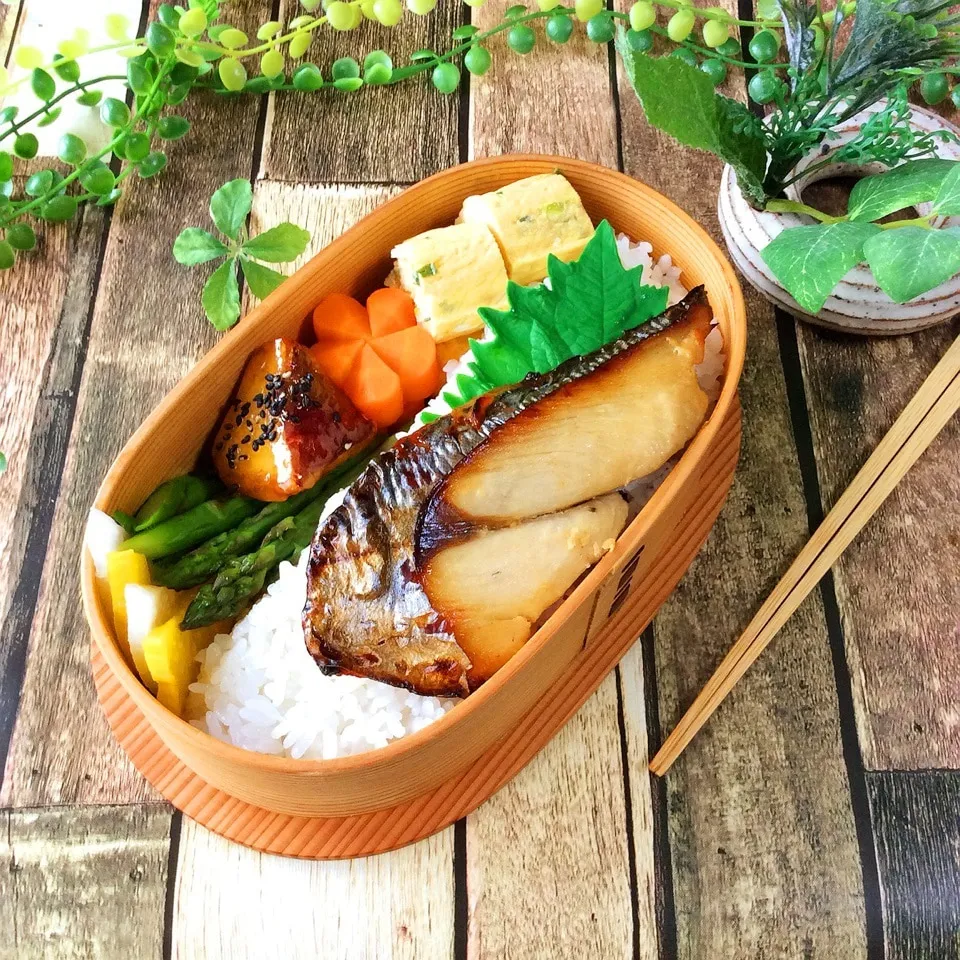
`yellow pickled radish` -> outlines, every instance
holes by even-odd
[[[187,603],[194,592],[187,595],[161,586],[128,584],[125,589],[129,649],[135,666],[142,682],[152,693],[157,694],[157,684],[150,671],[144,653],[144,641],[153,629],[174,617],[182,617]]]
[[[167,709],[182,717],[189,685],[194,679],[198,665],[196,661],[197,650],[195,632],[180,630],[180,616],[175,616],[151,630],[144,640],[143,651],[147,666],[157,686],[157,698]]]
[[[156,685],[156,695],[160,703],[182,718],[188,702],[189,686],[196,679],[199,669],[197,654],[211,642],[216,634],[230,628],[228,623],[220,622],[204,627],[191,630],[182,630],[179,626],[187,605],[181,604],[175,615],[149,632],[143,642],[143,652],[147,667]]]
[[[130,584],[149,585],[151,581],[148,562],[144,556],[132,550],[120,550],[109,553],[107,557],[107,581],[110,595],[115,634],[122,652],[130,661],[125,587]]]

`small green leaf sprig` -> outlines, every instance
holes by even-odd
[[[773,200],[766,206],[769,211],[805,214],[818,223],[785,229],[761,251],[762,258],[783,286],[806,312],[816,315],[844,275],[857,264],[867,262],[880,288],[894,301],[902,304],[936,287],[960,271],[960,227],[936,228],[937,219],[960,215],[960,163],[938,159],[920,159],[858,181],[850,195],[847,212],[842,216],[830,216],[796,200]],[[880,223],[881,219],[919,204],[930,204],[929,213],[916,218]]]
[[[305,250],[310,238],[309,232],[289,222],[284,222],[253,237],[248,237],[246,222],[252,206],[252,188],[249,179],[235,179],[226,183],[213,194],[210,203],[211,219],[224,240],[199,227],[185,228],[177,237],[173,245],[173,254],[178,263],[188,267],[223,260],[213,271],[204,286],[201,299],[205,314],[216,329],[225,330],[236,324],[240,314],[240,296],[238,278],[238,266],[251,292],[259,299],[264,299],[283,282],[286,276],[263,263],[287,263],[295,259]]]

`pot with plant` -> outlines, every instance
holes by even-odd
[[[618,43],[630,79],[651,122],[687,145],[711,151],[725,161],[718,206],[720,223],[730,254],[748,281],[769,299],[793,314],[827,326],[862,333],[902,333],[949,319],[960,307],[960,176],[958,131],[935,114],[908,102],[908,88],[919,81],[921,97],[932,104],[946,99],[957,43],[955,29],[958,19],[945,5],[927,0],[859,0],[826,13],[805,0],[779,0],[782,31],[765,28],[754,35],[747,49],[759,66],[748,84],[751,100],[770,109],[762,120],[737,102],[716,94],[709,83],[675,59],[637,55],[625,33]],[[843,174],[858,177],[844,212],[834,216],[804,202],[803,190],[818,180]]]

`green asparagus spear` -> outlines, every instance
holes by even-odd
[[[235,618],[261,591],[266,580],[284,559],[295,563],[301,551],[310,544],[328,497],[314,499],[295,516],[285,518],[269,532],[258,550],[232,559],[221,569],[213,583],[205,584],[188,607],[181,625],[183,629],[192,629],[222,620]],[[355,464],[341,477],[336,489],[349,485],[362,470],[366,462],[366,458]],[[334,492],[330,485],[323,485],[329,496]]]
[[[187,474],[172,478],[158,486],[136,512],[134,532],[142,532],[172,517],[192,509],[212,497],[223,486],[213,477],[203,477],[192,474]]]
[[[238,526],[215,537],[184,556],[168,564],[155,564],[152,569],[154,583],[179,590],[198,585],[210,579],[231,559],[256,548],[267,534],[283,520],[294,515],[319,498],[326,499],[332,490],[342,486],[342,480],[359,462],[368,460],[370,449],[369,445],[356,456],[346,461],[312,487],[281,502],[268,503],[256,514],[242,521]]]
[[[237,525],[263,508],[262,502],[244,497],[235,497],[225,500],[207,500],[190,510],[169,519],[124,541],[121,548],[137,551],[152,560],[172,555],[189,549]]]

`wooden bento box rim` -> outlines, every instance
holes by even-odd
[[[94,504],[101,509],[116,509],[115,491],[131,462],[136,459],[170,408],[214,367],[246,344],[243,360],[263,340],[255,335],[258,323],[279,304],[297,297],[311,282],[319,259],[327,260],[399,199],[427,195],[444,181],[495,167],[530,167],[521,176],[552,172],[598,176],[628,187],[672,217],[680,220],[714,257],[730,293],[731,313],[722,318],[725,360],[722,390],[715,408],[649,502],[618,539],[615,548],[602,558],[518,653],[477,691],[425,728],[375,750],[327,760],[294,759],[258,753],[225,743],[169,712],[144,688],[119,650],[102,607],[102,597],[86,545],[81,550],[81,580],[84,609],[96,643],[113,674],[152,724],[174,722],[183,736],[203,750],[233,764],[280,773],[337,773],[391,764],[465,718],[521,671],[529,658],[548,641],[627,553],[633,552],[663,508],[690,477],[733,405],[745,354],[746,318],[742,293],[732,266],[706,231],[674,203],[635,179],[593,163],[568,157],[518,154],[472,161],[438,173],[385,202],[327,245],[230,331],[172,389],[135,432],[111,466],[98,491]],[[508,174],[503,184],[520,177]],[[466,181],[462,197],[471,194]],[[304,318],[312,307],[304,308]]]

